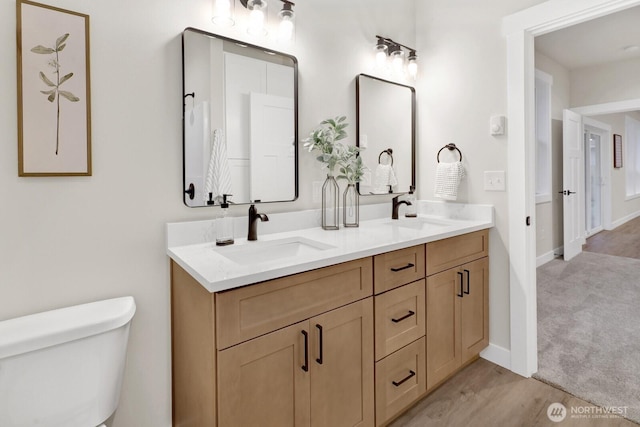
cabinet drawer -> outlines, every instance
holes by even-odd
[[[379,360],[421,337],[425,335],[425,311],[426,307],[425,296],[425,280],[421,279],[415,282],[390,291],[375,297],[375,358]]]
[[[372,295],[373,281],[372,275],[373,269],[371,257],[357,260],[298,274],[216,294],[216,318],[217,348],[222,349],[281,328],[360,299]]]
[[[426,383],[425,338],[423,337],[376,363],[376,426],[383,425],[426,392]]]
[[[442,240],[428,243],[426,246],[427,256],[426,267],[427,275],[431,275],[462,264],[468,262],[484,257],[488,255],[488,229],[466,234]]]
[[[389,290],[425,277],[425,249],[424,245],[417,246],[381,254],[374,257],[375,279],[374,289],[376,294]]]

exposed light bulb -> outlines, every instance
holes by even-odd
[[[216,0],[214,8],[214,15],[212,19],[212,22],[217,25],[226,26],[233,26],[235,22],[232,17],[231,4],[230,0]]]
[[[294,24],[290,17],[283,17],[281,21],[279,26],[278,39],[281,41],[291,41],[293,37],[294,29]]]
[[[378,68],[382,68],[386,65],[387,57],[388,47],[382,38],[379,37],[377,43],[375,47],[375,55],[376,65]]]
[[[278,34],[278,40],[282,42],[288,42],[293,40],[294,33],[295,27],[294,21],[295,15],[291,7],[295,4],[288,1],[283,1],[283,8],[278,14],[281,20],[279,25]]]
[[[248,2],[250,10],[249,17],[249,22],[247,32],[252,35],[266,35],[267,32],[264,25],[266,8],[267,5],[265,0],[256,0]]]
[[[411,51],[408,60],[407,71],[410,76],[414,79],[416,79],[418,71],[417,55],[415,51]]]
[[[398,49],[398,50],[393,51],[391,55],[392,57],[392,64],[393,68],[396,73],[401,73],[403,72],[404,62],[404,53],[402,50]]]

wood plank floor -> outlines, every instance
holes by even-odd
[[[587,243],[583,246],[583,250],[586,251],[606,254],[615,256],[619,256],[640,259],[640,217],[623,224],[613,230],[604,230],[588,238]]]
[[[479,359],[452,378],[418,403],[394,422],[391,427],[445,427],[527,427],[531,426],[612,427],[637,427],[637,424],[622,418],[578,418],[574,411],[584,411],[594,406],[560,390],[532,378],[524,378],[483,359]],[[549,405],[556,402],[561,403],[567,408],[568,414],[561,423],[552,422],[547,415]],[[572,407],[574,414],[572,418]]]

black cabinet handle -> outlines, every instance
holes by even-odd
[[[316,325],[317,330],[318,328],[319,334],[319,356],[316,360],[317,363],[321,365],[323,364],[323,329],[321,325],[317,324]]]
[[[410,371],[409,375],[400,381],[399,382],[393,381],[392,382],[393,385],[397,387],[398,387],[405,382],[416,375],[416,374],[414,371],[410,370],[409,373]]]
[[[470,294],[470,271],[465,269],[466,270],[462,270],[466,273],[467,277],[467,281],[466,279],[467,284],[467,288],[466,291],[463,292],[468,295]]]
[[[408,263],[406,266],[395,268],[389,268],[394,272],[398,272],[406,269],[411,268],[415,266],[416,265],[412,263]]]
[[[414,311],[409,311],[409,313],[398,319],[394,318],[390,319],[395,323],[398,323],[416,314],[415,313]]]
[[[457,296],[462,298],[463,296],[463,273],[461,272],[457,272],[460,278],[460,293],[457,294]]]
[[[302,367],[301,367],[303,371],[308,372],[309,368],[308,361],[308,333],[304,330],[301,332],[304,337],[304,363]]]

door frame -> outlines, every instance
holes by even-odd
[[[502,22],[502,34],[506,37],[507,55],[508,135],[508,199],[510,275],[510,338],[511,370],[527,378],[537,371],[537,329],[535,228],[530,220],[535,214],[535,143],[534,124],[535,110],[534,99],[535,54],[534,37],[639,5],[640,0],[551,0],[505,17]]]

